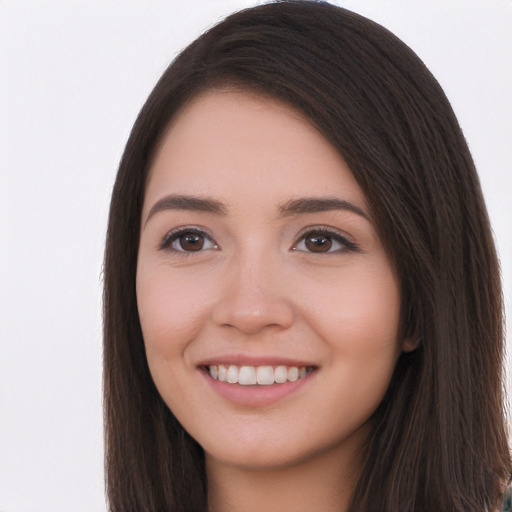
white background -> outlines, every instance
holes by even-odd
[[[254,5],[255,1],[215,0],[105,2],[0,0],[0,512],[104,512],[102,444],[101,374],[101,265],[108,204],[117,165],[134,119],[154,84],[176,52],[224,15],[240,7]],[[347,0],[338,2],[383,24],[408,43],[422,58],[443,86],[458,116],[478,167],[501,255],[509,313],[512,294],[512,70],[512,0]]]

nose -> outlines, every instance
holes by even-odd
[[[232,260],[226,270],[222,285],[222,294],[213,311],[213,320],[219,325],[233,327],[246,334],[256,334],[265,329],[271,327],[285,329],[289,328],[293,323],[295,315],[293,303],[289,295],[282,269],[276,257],[272,258],[264,255],[254,254]]]

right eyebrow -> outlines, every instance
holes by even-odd
[[[146,218],[144,225],[158,212],[169,210],[184,210],[205,212],[223,216],[227,216],[227,209],[225,205],[217,200],[206,197],[202,197],[187,195],[168,195],[157,201],[151,208]]]

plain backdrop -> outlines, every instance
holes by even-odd
[[[155,82],[178,51],[227,13],[257,2],[240,0],[96,1],[83,2],[72,0],[44,2],[15,0],[0,0],[0,512],[104,512],[101,388],[101,266],[109,197],[118,163],[134,119]],[[347,0],[338,2],[387,26],[414,49],[440,81],[458,116],[478,168],[501,256],[509,315],[512,292],[512,0]]]

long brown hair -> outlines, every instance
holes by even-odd
[[[400,278],[402,298],[402,336],[418,341],[417,350],[400,356],[386,397],[374,415],[374,431],[368,442],[365,465],[351,501],[350,512],[482,512],[494,509],[510,476],[511,462],[503,411],[503,313],[498,262],[477,174],[457,120],[441,88],[417,56],[404,43],[378,24],[329,3],[293,0],[268,4],[235,13],[199,37],[176,58],[158,82],[136,120],[123,156],[112,195],[104,267],[104,385],[107,495],[111,512],[206,511],[207,489],[202,448],[187,434],[159,396],[148,369],[137,310],[135,284],[141,212],[147,175],[155,150],[173,116],[189,100],[202,91],[219,86],[246,88],[277,98],[301,110],[343,156],[367,198],[378,231]]]

